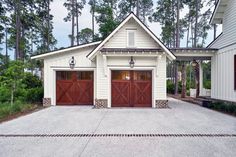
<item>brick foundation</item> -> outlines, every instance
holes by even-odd
[[[155,103],[156,104],[156,108],[169,108],[168,104],[168,100],[156,100]]]
[[[95,99],[95,103],[94,107],[97,108],[107,108],[108,104],[108,100],[106,99]]]
[[[51,106],[51,98],[43,98],[43,106]]]

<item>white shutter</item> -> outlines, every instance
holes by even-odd
[[[128,38],[127,45],[129,47],[135,47],[135,31],[131,30],[133,31],[129,30],[127,32],[128,37],[127,40]]]

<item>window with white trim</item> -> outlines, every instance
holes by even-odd
[[[135,30],[127,30],[127,47],[135,47]]]

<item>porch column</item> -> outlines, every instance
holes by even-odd
[[[203,74],[202,61],[200,61],[199,64],[199,96],[204,96],[203,89]]]

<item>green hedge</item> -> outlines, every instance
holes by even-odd
[[[231,114],[235,116],[236,116],[236,105],[235,103],[225,102],[213,102],[209,103],[206,107],[219,111]]]

